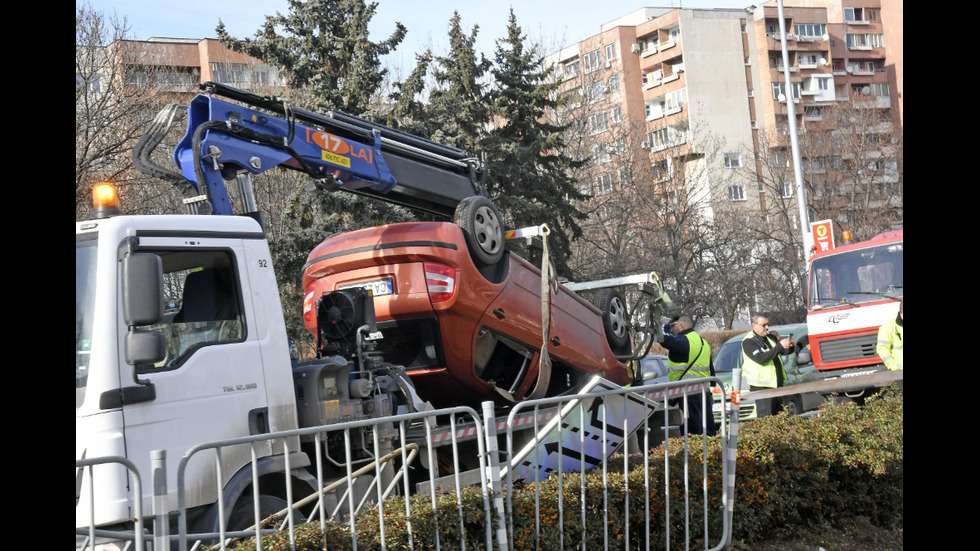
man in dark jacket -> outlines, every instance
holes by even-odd
[[[742,342],[743,363],[742,367],[744,375],[750,385],[749,390],[754,391],[780,387],[784,385],[786,374],[780,356],[792,352],[795,345],[792,339],[779,337],[769,331],[769,320],[765,315],[757,314],[751,317],[752,330],[746,334]],[[761,417],[777,413],[781,408],[781,403],[778,398],[756,401],[757,415]]]
[[[715,374],[711,357],[710,345],[693,330],[693,321],[690,315],[684,314],[664,327],[664,339],[661,345],[668,350],[668,380],[672,381],[712,376]],[[716,434],[713,413],[709,410],[705,416],[706,426],[702,424],[703,410],[702,405],[706,404],[709,409],[713,401],[710,394],[706,392],[690,393],[687,397],[688,420],[687,424],[690,434],[706,434],[711,437]],[[672,406],[682,406],[680,398],[669,401]]]

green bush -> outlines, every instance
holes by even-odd
[[[734,505],[734,539],[747,543],[798,534],[814,526],[822,526],[861,516],[884,528],[903,520],[903,395],[889,390],[861,406],[827,404],[820,416],[806,419],[781,415],[759,419],[743,425],[739,434]],[[537,511],[533,485],[517,488],[513,494],[514,549],[560,549],[574,546],[598,550],[607,537],[612,548],[646,549],[646,522],[650,522],[650,548],[665,547],[669,535],[671,548],[680,548],[688,532],[692,540],[705,537],[701,504],[703,500],[701,445],[690,446],[689,491],[691,522],[685,526],[683,440],[675,438],[650,452],[648,472],[644,470],[641,453],[628,458],[631,469],[625,478],[622,473],[623,456],[610,460],[617,472],[608,472],[604,483],[601,471],[586,472],[583,506],[580,475],[570,474],[551,478],[542,482]],[[434,548],[437,532],[441,546],[456,549],[464,536],[468,549],[486,549],[483,498],[479,488],[462,489],[463,516],[461,528],[455,493],[439,495],[435,513],[430,499],[417,496],[410,500],[415,549]],[[713,545],[721,538],[723,517],[720,437],[708,439],[707,468],[709,510],[707,538]],[[326,534],[321,533],[319,524],[301,526],[296,535],[296,549],[351,549],[348,525],[328,524]],[[384,503],[384,535],[387,549],[408,549],[404,499]],[[357,518],[358,550],[382,548],[376,508]],[[290,549],[287,534],[263,539],[263,549]],[[670,522],[665,525],[664,475],[669,478]],[[664,453],[670,454],[670,472],[664,473]],[[644,495],[644,477],[650,477],[650,496]],[[254,549],[254,542],[246,541],[239,548]],[[644,511],[647,496],[650,507],[649,518]],[[540,529],[535,530],[535,517],[540,519]],[[564,498],[559,511],[559,490]]]

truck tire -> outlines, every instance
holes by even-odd
[[[788,416],[796,416],[802,414],[802,401],[800,396],[794,395],[782,397],[781,403],[783,411],[785,411]]]
[[[457,207],[454,216],[454,221],[462,230],[471,256],[478,267],[491,266],[500,261],[504,253],[504,241],[503,228],[499,213],[493,203],[489,198],[481,196],[471,196],[462,200]]]
[[[607,288],[598,291],[595,296],[594,304],[602,313],[603,328],[610,346],[615,351],[629,344],[629,319],[625,299],[617,289]]]
[[[253,502],[252,495],[248,493],[241,496],[236,503],[229,517],[227,524],[227,531],[245,530],[254,524]],[[270,495],[260,495],[260,521],[286,508],[288,504],[284,499]],[[302,514],[297,511],[293,511],[293,524],[297,525],[306,521]],[[275,524],[280,524],[285,517]]]

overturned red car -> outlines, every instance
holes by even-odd
[[[541,270],[505,247],[493,205],[481,196],[462,203],[455,222],[410,222],[373,227],[329,237],[311,252],[303,272],[305,325],[319,340],[316,311],[327,305],[341,311],[345,305],[331,303],[333,293],[360,288],[371,290],[376,326],[383,337],[375,342],[384,361],[404,366],[420,397],[438,407],[478,404],[490,399],[504,406],[521,400],[572,393],[594,373],[622,386],[632,381],[625,364],[616,358],[630,354],[630,338],[623,298],[614,288],[598,292],[594,300],[602,309],[561,285],[542,285]],[[340,314],[331,323],[344,322]]]

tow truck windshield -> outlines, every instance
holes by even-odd
[[[866,249],[848,251],[814,260],[810,272],[808,309],[813,310],[840,304],[857,306],[864,302],[879,301],[883,298],[900,298],[903,293],[903,244],[899,242]]]
[[[92,343],[92,325],[95,301],[97,241],[93,239],[76,240],[76,409],[81,406],[85,394]]]

